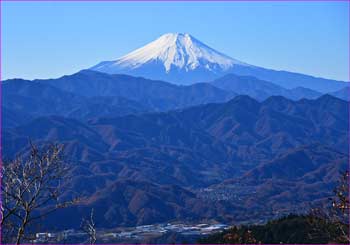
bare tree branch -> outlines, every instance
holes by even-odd
[[[30,155],[19,157],[12,161],[3,164],[2,173],[2,184],[1,189],[2,193],[1,222],[2,230],[3,234],[2,239],[2,243],[13,243],[20,244],[25,239],[32,236],[28,235],[29,229],[35,220],[42,218],[60,208],[64,208],[77,202],[77,199],[62,201],[60,199],[64,191],[64,186],[60,183],[65,183],[69,178],[70,167],[62,160],[63,149],[62,145],[51,144],[40,149],[30,141]]]
[[[81,226],[82,230],[87,234],[89,243],[91,244],[95,244],[97,239],[96,234],[96,230],[94,218],[94,209],[92,209],[90,215],[89,219],[83,219]]]

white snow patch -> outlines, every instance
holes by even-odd
[[[169,72],[173,67],[189,71],[201,68],[212,71],[218,70],[222,70],[224,71],[231,68],[236,64],[248,66],[249,65],[225,55],[211,48],[188,34],[176,33],[170,33],[163,35],[154,41],[114,61],[103,63],[94,69],[99,69],[106,65],[110,67],[114,66],[119,68],[131,70],[140,67],[145,64],[156,61],[163,64],[166,72]]]

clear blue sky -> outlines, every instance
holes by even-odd
[[[170,32],[186,32],[212,47],[232,57],[254,65],[281,70],[287,70],[329,78],[348,80],[349,68],[349,29],[348,2],[333,2],[219,2],[161,2],[128,2],[2,2],[2,73],[3,79],[18,77],[30,79],[37,78],[50,78],[74,73],[82,69],[90,67],[103,60],[113,60],[155,39],[162,34]]]

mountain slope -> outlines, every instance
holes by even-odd
[[[283,96],[290,99],[297,100],[304,98],[314,99],[322,95],[321,93],[308,89],[300,87],[293,89],[286,89],[273,83],[261,80],[254,77],[248,76],[239,76],[232,74],[228,74],[211,82],[211,84],[219,88],[230,91],[234,92],[241,95],[248,95],[261,101],[266,99],[271,96],[278,95]]]
[[[349,85],[347,82],[317,77],[312,76],[298,73],[279,70],[268,69],[260,67],[250,67],[236,66],[231,72],[238,75],[249,76],[253,76],[263,80],[272,82],[287,89],[291,89],[299,87],[309,88],[318,92],[325,93],[332,92],[343,88]]]
[[[201,82],[208,82],[230,73],[247,76],[252,76],[263,80],[272,82],[282,87],[290,89],[298,87],[303,87],[315,90],[323,93],[336,91],[346,86],[345,82],[328,79],[319,78],[302,74],[285,71],[278,71],[248,64],[232,58],[209,47],[189,34],[175,33],[168,33],[160,37],[154,41],[114,61],[103,61],[89,69],[112,74],[127,74],[135,76],[142,76],[147,78],[168,81],[177,84],[191,84]]]
[[[37,117],[55,115],[75,118],[84,121],[97,117],[113,117],[131,114],[138,114],[153,111],[164,111],[213,102],[224,102],[236,96],[233,92],[225,91],[208,84],[203,83],[186,86],[177,86],[169,83],[144,79],[123,75],[112,75],[91,71],[82,71],[69,76],[64,76],[58,79],[38,80],[31,81],[18,79],[4,81],[2,85],[3,127],[11,127],[19,125]],[[13,119],[16,116],[18,120]]]
[[[234,161],[244,163],[257,163],[262,159],[268,159],[291,148],[316,142],[329,146],[343,152],[347,152],[348,120],[347,116],[349,109],[348,102],[326,95],[316,100],[307,100],[293,101],[280,97],[271,97],[261,103],[247,96],[238,96],[229,102],[221,104],[208,104],[181,110],[159,113],[153,113],[112,118],[113,117],[90,119],[86,125],[73,120],[60,117],[46,117],[37,119],[28,124],[7,131],[24,138],[28,137],[40,140],[50,140],[68,141],[76,139],[71,135],[80,135],[81,130],[72,131],[81,124],[100,137],[99,141],[93,137],[89,142],[98,141],[108,145],[108,152],[132,151],[139,157],[144,157],[154,150],[164,152],[164,157],[172,151],[177,152],[181,155],[188,154],[192,157],[196,156],[198,161],[203,162],[203,166],[210,162],[215,163]],[[10,137],[4,139],[8,146],[14,139]],[[157,156],[151,156],[161,159],[162,153]],[[84,133],[84,138],[90,134]],[[83,139],[81,144],[87,143]]]
[[[215,193],[235,193],[228,199],[245,208],[246,212],[241,212],[240,217],[243,221],[253,219],[255,215],[248,211],[254,210],[264,217],[274,218],[291,213],[305,213],[312,207],[327,203],[327,198],[333,196],[332,192],[338,181],[340,174],[344,172],[347,168],[349,159],[347,155],[319,144],[303,145],[285,152],[277,156],[272,160],[263,163],[249,171],[240,178],[225,181],[219,185],[211,186],[209,191],[204,192],[207,197],[214,196]]]
[[[112,96],[123,97],[140,103],[156,111],[163,111],[171,109],[181,108],[204,103],[217,102],[223,102],[235,97],[234,93],[225,91],[208,84],[196,84],[189,86],[178,86],[165,82],[156,80],[152,80],[125,75],[112,75],[88,70],[84,70],[75,74],[52,80],[43,80],[42,82],[47,83],[62,90],[87,97],[104,96]]]
[[[346,87],[344,88],[339,90],[332,93],[330,94],[341,99],[348,101],[350,101],[350,87]]]
[[[348,150],[348,114],[349,106],[347,102],[326,94],[316,100],[306,100],[293,101],[278,96],[259,102],[247,96],[239,96],[225,103],[203,105],[175,111],[135,115],[112,118],[97,118],[84,123],[71,119],[59,117],[43,117],[16,128],[4,129],[3,144],[3,157],[10,158],[27,148],[29,138],[39,144],[49,141],[59,142],[65,144],[66,153],[74,169],[74,174],[69,186],[76,192],[89,198],[84,204],[62,212],[60,217],[67,217],[80,214],[93,208],[101,219],[101,224],[109,224],[114,217],[116,222],[124,225],[145,224],[149,222],[162,222],[166,220],[187,218],[192,221],[215,219],[227,222],[248,220],[252,222],[301,209],[301,205],[318,202],[329,196],[335,175],[346,166]],[[179,188],[169,189],[167,185],[175,185]],[[184,201],[176,200],[180,196],[184,197]],[[132,214],[124,216],[117,215],[125,213]],[[118,205],[114,205],[115,200],[119,200]]]
[[[75,118],[83,121],[91,118],[105,116],[118,116],[130,114],[134,114],[151,111],[151,109],[140,103],[122,97],[112,96],[103,96],[87,97],[62,90],[43,81],[31,81],[16,79],[4,81],[2,85],[3,127],[11,127],[20,125],[38,117],[54,115],[59,116],[63,116]],[[12,119],[16,115],[17,120]]]
[[[102,72],[110,73],[114,74],[121,73],[144,76],[149,78],[169,81],[169,78],[178,84],[188,84],[190,80],[195,80],[195,82],[205,82],[210,80],[210,78],[223,73],[231,68],[236,64],[247,65],[237,60],[231,58],[211,48],[188,34],[176,33],[169,33],[162,36],[156,40],[114,61],[105,61],[98,64],[90,69]],[[208,76],[205,80],[203,75]]]
[[[224,70],[229,68],[236,63],[237,64],[244,64],[227,56],[226,56],[211,48],[188,34],[174,33],[169,33],[162,36],[153,42],[122,57],[113,64],[116,66],[137,68],[144,63],[148,63],[157,60],[163,63],[167,72],[170,71],[172,65],[173,66],[182,69],[193,70],[200,66],[205,66],[209,71],[217,68],[213,66],[218,66],[219,68]],[[106,68],[105,64],[100,66]]]

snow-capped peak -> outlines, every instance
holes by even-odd
[[[154,41],[120,58],[114,61],[108,62],[109,68],[116,67],[120,69],[127,69],[129,70],[138,68],[145,64],[149,64],[153,62],[160,63],[164,65],[165,70],[167,73],[174,67],[182,70],[189,71],[201,68],[211,71],[219,70],[224,71],[232,67],[236,64],[243,65],[248,65],[244,63],[229,57],[209,47],[187,33],[169,33],[163,35]],[[107,62],[103,62],[92,68],[96,70],[103,69]]]

